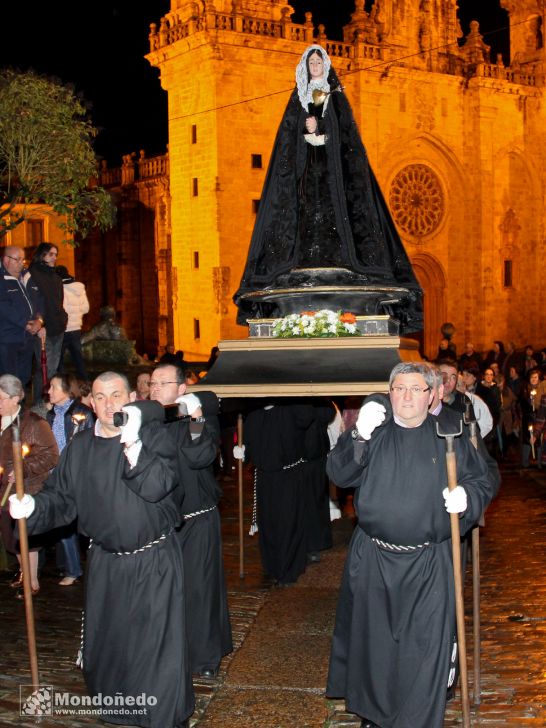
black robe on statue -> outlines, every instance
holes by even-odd
[[[302,108],[296,87],[290,98],[277,133],[257,215],[245,269],[234,300],[239,309],[238,323],[243,324],[250,318],[267,318],[300,311],[304,308],[344,308],[358,314],[390,313],[400,320],[403,331],[419,331],[422,327],[421,290],[368,160],[348,99],[343,91],[331,91],[324,106],[309,105],[308,109]],[[325,145],[315,146],[306,141],[305,119],[310,115],[317,115],[319,135],[325,134]],[[332,90],[340,84],[332,68],[327,79]],[[381,306],[381,300],[400,300],[389,306]],[[326,299],[318,289],[331,289]],[[290,291],[280,297],[276,291]]]
[[[449,515],[446,511],[442,491],[447,485],[445,441],[436,435],[436,418],[430,415],[419,427],[402,428],[391,418],[375,430],[369,442],[353,441],[350,430],[343,434],[328,459],[328,474],[339,487],[358,486],[355,501],[358,520],[350,545],[341,586],[330,660],[327,695],[345,698],[347,709],[376,723],[383,728],[443,728],[448,680],[453,678],[453,637],[455,630],[455,608]],[[461,534],[476,524],[493,495],[494,489],[486,464],[467,438],[455,438],[458,483],[467,491],[468,507],[460,519]]]
[[[90,696],[146,696],[146,706],[134,706],[134,714],[119,714],[119,706],[102,706],[101,718],[111,723],[149,728],[177,728],[194,711],[194,699],[186,645],[184,599],[184,574],[181,546],[174,530],[181,520],[182,489],[177,480],[174,445],[161,424],[152,422],[141,427],[140,434],[143,445],[135,468],[130,468],[119,437],[103,438],[90,429],[77,434],[64,450],[59,463],[36,498],[35,511],[28,520],[29,533],[43,532],[78,520],[78,530],[92,540],[87,559],[83,641],[83,671]]]

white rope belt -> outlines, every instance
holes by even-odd
[[[122,556],[125,555],[132,555],[143,552],[153,547],[158,544],[164,540],[174,532],[172,528],[168,533],[162,534],[159,538],[152,541],[148,543],[141,547],[131,551],[117,551],[119,552],[110,551],[99,545],[103,550],[114,555]],[[91,540],[89,546],[89,548],[96,544]]]
[[[291,464],[283,466],[283,468],[281,469],[285,470],[293,468],[300,464],[307,462],[306,459],[302,458],[299,459],[299,460]]]
[[[370,539],[376,544],[382,548],[389,551],[400,552],[413,552],[428,546],[431,542],[426,542],[422,544],[414,545],[400,545],[389,543],[373,537]]]
[[[216,505],[212,506],[212,507],[194,512],[187,514],[183,514],[183,516],[184,520],[188,520],[199,515],[212,511],[218,507]]]

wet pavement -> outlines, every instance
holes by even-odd
[[[239,575],[237,488],[235,480],[223,483],[222,515],[226,572],[235,651],[223,660],[217,679],[195,681],[197,708],[190,725],[205,728],[358,728],[360,719],[345,712],[343,701],[326,700],[324,692],[338,588],[353,521],[347,516],[333,523],[334,548],[322,554],[321,563],[310,565],[296,585],[278,589],[262,575],[257,538],[248,536],[252,498],[250,473],[245,472],[244,499],[245,503],[244,578]],[[472,706],[472,725],[490,728],[517,728],[546,725],[546,578],[543,566],[546,554],[546,473],[533,469],[521,471],[511,464],[503,466],[503,483],[499,496],[487,512],[485,529],[481,529],[482,651],[482,697],[480,706]],[[71,694],[82,695],[86,692],[80,671],[74,663],[79,644],[83,584],[60,588],[54,565],[54,555],[50,552],[41,579],[42,589],[35,602],[40,683]],[[56,726],[92,727],[105,725],[93,717],[39,719],[19,716],[19,685],[31,683],[22,603],[14,599],[9,583],[11,572],[0,573],[0,610],[2,650],[0,673],[0,727],[49,728]],[[465,597],[468,659],[471,696],[473,675],[472,652],[471,585],[469,568]],[[448,705],[444,728],[462,725],[459,692]]]

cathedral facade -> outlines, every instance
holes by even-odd
[[[150,246],[166,258],[145,272],[155,278],[161,330],[157,338],[160,347],[170,337],[189,359],[204,359],[218,340],[245,338],[247,329],[236,325],[236,309],[231,300],[241,278],[275,134],[294,83],[294,70],[304,49],[312,42],[320,43],[329,53],[351,104],[372,165],[424,293],[425,324],[423,354],[435,356],[443,322],[452,322],[459,350],[470,339],[478,349],[490,349],[493,338],[544,347],[545,312],[537,302],[545,266],[545,137],[543,15],[538,0],[500,0],[510,19],[510,66],[499,57],[493,61],[475,21],[463,39],[454,0],[376,0],[368,13],[363,0],[356,0],[354,13],[340,40],[327,39],[323,26],[315,27],[310,12],[302,25],[292,22],[292,8],[279,0],[171,0],[171,11],[151,28],[149,62],[160,70],[161,86],[168,92],[169,134],[168,172],[155,212],[154,235],[162,237]],[[136,337],[123,312],[122,321],[132,339]]]

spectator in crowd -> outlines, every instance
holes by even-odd
[[[165,351],[163,355],[159,358],[159,363],[163,363],[176,364],[176,359],[175,348],[173,343],[168,343],[165,347]]]
[[[498,436],[500,448],[502,456],[506,456],[506,454],[511,445],[515,444],[516,430],[519,434],[518,409],[517,405],[518,399],[515,393],[507,384],[504,374],[500,373],[497,380],[497,385],[501,398],[501,404],[500,417],[498,425]]]
[[[498,365],[501,370],[506,356],[503,342],[499,340],[495,340],[493,343],[493,347],[487,354],[483,363],[484,367],[489,367],[495,361]]]
[[[532,345],[528,344],[525,348],[525,351],[522,368],[524,377],[525,375],[526,377],[530,370],[533,370],[537,368],[537,361],[534,355],[534,349]]]
[[[83,316],[88,313],[90,308],[84,283],[76,280],[68,271],[66,266],[57,266],[56,270],[62,281],[64,294],[63,305],[68,317],[65,332],[63,338],[59,367],[59,372],[64,373],[64,358],[66,350],[70,353],[77,377],[83,380],[88,380],[81,344],[81,335]]]
[[[195,371],[191,369],[185,369],[184,372],[184,377],[186,385],[191,385],[195,384],[199,382],[199,378]]]
[[[437,355],[436,359],[437,363],[446,359],[456,359],[456,348],[453,342],[446,338],[442,338],[440,341]]]
[[[525,469],[530,466],[530,458],[532,451],[531,437],[535,423],[537,411],[540,403],[538,392],[540,381],[540,372],[536,369],[529,370],[519,398],[519,404],[521,415],[520,444],[521,446],[521,467]]]
[[[150,372],[142,372],[137,375],[135,391],[136,391],[136,398],[138,401],[143,400],[150,399],[150,382],[151,376]]]
[[[481,383],[476,388],[476,393],[483,398],[490,410],[496,425],[500,421],[501,398],[500,391],[495,380],[495,372],[492,366],[485,369]]]
[[[506,356],[503,363],[502,368],[502,372],[507,380],[509,376],[509,372],[511,367],[519,368],[521,364],[521,355],[517,351],[514,342],[509,341],[506,346]]]
[[[91,409],[79,401],[79,388],[74,375],[57,373],[52,377],[49,389],[49,401],[53,408],[48,411],[46,418],[51,427],[60,454],[76,433],[94,426],[94,417]],[[63,551],[62,560],[64,575],[59,584],[63,586],[71,586],[82,574],[79,543],[79,538],[76,527],[76,521],[60,529],[60,543]]]
[[[465,346],[465,351],[461,356],[458,361],[459,370],[461,370],[465,367],[471,364],[475,367],[480,368],[482,363],[482,359],[479,353],[475,349],[473,342],[467,342]]]
[[[543,394],[540,399],[540,402],[536,412],[535,420],[533,426],[533,430],[531,434],[531,443],[534,445],[538,468],[542,469],[546,468],[546,439],[545,435],[546,425],[546,394]]]
[[[32,374],[32,363],[34,355],[35,342],[39,342],[43,324],[43,301],[37,285],[28,272],[24,271],[24,250],[16,246],[6,246],[3,252],[0,269],[0,374],[11,374],[21,380],[24,387],[30,382]]]
[[[513,365],[509,367],[508,374],[506,381],[507,386],[512,390],[517,398],[520,395],[523,384],[521,377],[520,377],[518,368]]]
[[[477,389],[479,385],[480,370],[472,365],[468,365],[462,372],[460,381],[461,391],[470,399],[480,431],[480,433],[486,444],[491,447],[492,432],[494,431],[494,423],[492,414],[487,404],[482,397],[477,394]]]
[[[81,380],[77,380],[77,385],[80,393],[79,398],[82,403],[91,409],[92,409],[92,405],[91,386],[89,382]]]
[[[13,459],[13,422],[19,417],[20,441],[29,449],[23,460],[23,471],[25,492],[34,495],[40,491],[50,471],[57,464],[59,453],[54,436],[49,425],[43,418],[27,409],[23,409],[24,388],[21,380],[10,374],[0,375],[0,415],[1,419],[0,442],[0,464],[3,469],[0,490],[0,502],[8,491],[14,492],[15,482]],[[9,515],[7,506],[3,506],[0,518],[0,527],[5,548],[9,553],[16,554],[20,563],[19,544],[14,535],[13,523]],[[38,553],[43,544],[43,539],[38,537],[29,539],[29,555],[32,594],[37,594],[40,589],[38,574]],[[10,585],[15,588],[22,587],[22,570]],[[23,592],[20,588],[16,594],[18,599],[23,599]]]
[[[206,370],[209,371],[216,361],[219,355],[219,347],[214,345],[211,349],[210,353],[209,358],[205,366]]]
[[[38,245],[29,268],[32,277],[39,289],[44,303],[44,312],[43,316],[46,333],[45,348],[47,359],[47,376],[49,380],[57,370],[59,366],[64,335],[68,317],[63,305],[64,293],[62,279],[56,274],[56,264],[58,253],[57,245],[45,242]],[[36,405],[42,400],[42,375],[39,367],[37,366],[33,381],[33,401]],[[40,363],[41,351],[41,343],[38,339],[35,344],[35,360]]]

